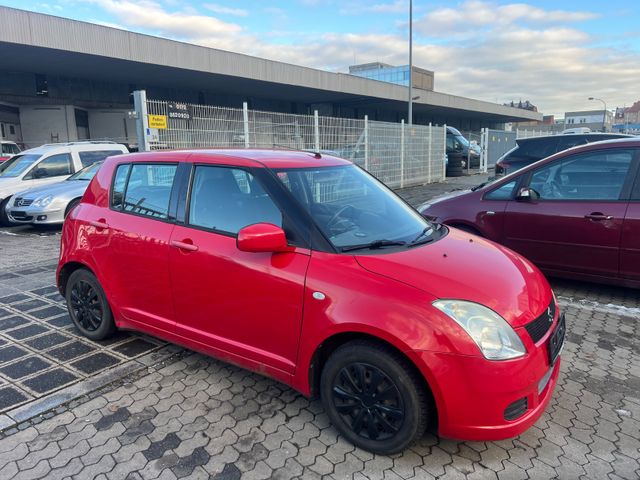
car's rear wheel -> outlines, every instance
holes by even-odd
[[[110,336],[116,329],[112,313],[104,292],[97,279],[91,272],[85,269],[78,269],[71,274],[68,279],[65,292],[68,311],[74,324],[85,337],[94,340],[101,340]]]
[[[77,198],[70,201],[65,210],[64,218],[66,219],[66,218],[71,210],[80,203],[81,199],[79,198]]]
[[[347,439],[360,448],[376,453],[389,454],[400,452],[421,438],[427,426],[428,410],[427,395],[420,378],[405,358],[390,348],[369,341],[354,341],[339,347],[328,359],[322,371],[320,388],[323,404],[333,424]]]

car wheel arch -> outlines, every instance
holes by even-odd
[[[331,335],[318,344],[311,358],[308,369],[309,395],[312,399],[319,396],[320,379],[323,367],[333,351],[348,343],[360,341],[365,341],[386,347],[394,351],[404,359],[422,381],[422,386],[427,394],[430,406],[430,425],[437,425],[439,402],[436,402],[432,387],[429,381],[418,366],[413,358],[395,344],[380,337],[373,334],[359,331],[343,331]]]
[[[65,263],[58,273],[58,289],[63,298],[67,292],[65,291],[67,282],[72,273],[80,269],[84,269],[88,271],[98,278],[94,270],[84,263],[74,261],[69,262]]]

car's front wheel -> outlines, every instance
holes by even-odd
[[[419,376],[404,357],[392,349],[374,342],[354,341],[341,346],[332,353],[322,370],[320,387],[323,404],[333,424],[347,439],[360,448],[376,453],[389,454],[400,452],[421,438],[427,426],[428,410],[427,393]]]
[[[104,292],[96,277],[89,271],[85,269],[78,269],[71,274],[67,282],[65,292],[68,311],[74,324],[85,337],[94,340],[101,340],[110,336],[116,329],[112,313]]]

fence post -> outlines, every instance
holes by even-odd
[[[134,100],[134,107],[136,114],[136,132],[138,144],[138,151],[149,151],[149,145],[147,135],[148,124],[146,90],[137,90],[133,92]]]
[[[446,150],[447,130],[447,125],[443,123],[443,145],[445,154],[446,154]],[[444,167],[442,180],[446,180],[446,168],[445,155],[443,155],[443,160]]]
[[[427,179],[427,183],[431,183],[432,179],[431,177],[432,175],[432,153],[433,147],[432,128],[432,124],[431,121],[428,125],[429,131],[429,139],[428,158],[427,173],[428,171]]]
[[[247,102],[243,102],[243,112],[244,134],[244,138],[245,148],[249,148],[250,147],[249,136],[249,129],[248,108],[248,104]]]
[[[315,148],[316,152],[320,152],[320,142],[319,121],[319,117],[318,110],[314,110],[314,128]]]
[[[369,171],[369,160],[368,149],[369,145],[368,138],[368,115],[364,115],[364,144],[365,142],[364,149],[365,157],[364,162],[365,160],[364,166],[365,170]]]
[[[484,133],[484,173],[487,173],[488,171],[489,148],[489,128],[485,126]]]
[[[404,188],[404,171],[405,149],[405,122],[403,118],[401,121],[401,137],[400,160],[400,188]]]

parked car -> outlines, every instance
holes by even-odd
[[[0,163],[4,162],[21,151],[20,147],[14,142],[5,140],[0,140]]]
[[[574,133],[571,131],[565,134],[517,139],[515,147],[500,157],[496,163],[495,170],[495,175],[498,176],[514,172],[524,167],[556,153],[573,147],[590,143],[612,139],[623,138],[630,138],[630,135],[610,133]]]
[[[476,143],[472,143],[460,133],[460,131],[452,127],[448,126],[446,136],[446,153],[450,162],[447,166],[446,176],[461,176],[466,165],[469,160],[469,168],[475,168],[479,167],[480,161],[480,148]]]
[[[18,192],[12,198],[7,207],[8,218],[11,223],[55,224],[62,224],[68,213],[79,203],[91,180],[102,164],[102,162],[97,162],[84,168],[63,181],[31,189],[24,192]]]
[[[427,219],[463,229],[507,246],[526,257],[549,275],[640,288],[640,179],[638,173],[640,162],[640,138],[603,141],[585,145],[561,152],[502,178],[466,191],[455,192],[422,205],[419,210]]]
[[[111,142],[94,142],[86,141],[43,145],[43,146],[21,152],[0,165],[0,225],[7,225],[9,221],[7,212],[7,208],[12,197],[15,193],[36,187],[61,181],[85,167],[112,155],[116,155],[129,152],[125,146]]]
[[[549,402],[557,380],[565,326],[548,283],[536,267],[518,255],[491,242],[454,229],[432,225],[368,173],[344,159],[305,152],[250,150],[196,150],[131,154],[107,159],[91,182],[80,204],[69,213],[63,227],[57,283],[76,328],[90,339],[105,339],[117,328],[139,330],[268,375],[308,395],[319,394],[333,424],[348,440],[369,451],[388,454],[400,451],[422,436],[429,421],[436,422],[442,436],[480,440],[518,436],[538,419]]]

